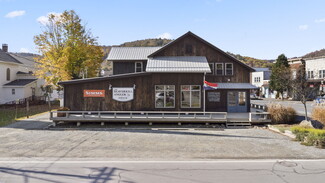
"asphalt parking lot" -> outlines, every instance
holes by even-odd
[[[20,157],[35,158],[39,157],[64,158],[103,158],[113,160],[117,159],[134,160],[195,160],[218,159],[240,159],[244,158],[251,159],[277,159],[281,158],[294,159],[325,159],[325,150],[312,147],[303,146],[287,137],[270,131],[266,129],[257,128],[245,129],[207,129],[195,130],[194,128],[178,129],[159,129],[152,127],[138,129],[136,128],[106,128],[102,129],[98,128],[58,129],[49,129],[43,128],[51,122],[45,120],[46,117],[40,116],[34,120],[24,121],[6,127],[0,128],[0,158],[16,158]]]

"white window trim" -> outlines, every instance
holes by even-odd
[[[233,63],[225,63],[225,75],[228,76],[233,76],[234,74],[233,69],[234,71]],[[227,65],[230,64],[232,65],[232,74],[230,75],[227,74]]]
[[[137,73],[137,64],[140,63],[141,65],[141,71],[139,72],[143,72],[143,62],[135,62],[135,73]]]
[[[180,107],[183,108],[187,109],[192,108],[201,108],[201,101],[202,103],[201,94],[202,91],[201,90],[201,85],[181,85],[180,88],[181,86],[180,91],[181,93],[180,94],[181,98],[180,96]],[[190,95],[190,107],[182,107],[182,93],[183,89],[182,91],[182,86],[190,86],[190,91],[189,89]],[[192,107],[192,91],[199,91],[199,99],[200,97],[199,107]],[[199,90],[192,90],[192,86],[198,86],[200,87]]]
[[[220,76],[221,76],[225,74],[224,67],[224,63],[215,63],[215,75]],[[217,70],[218,72],[217,65],[220,64],[222,65],[221,69],[222,67],[222,74],[220,75],[221,74],[217,74]]]
[[[214,75],[215,71],[214,73],[215,69],[215,63],[214,63],[208,63],[211,70],[210,64],[211,65],[212,64],[212,68],[211,73],[206,73],[209,75]]]
[[[166,108],[175,108],[175,107],[176,103],[175,105],[176,99],[175,101],[176,97],[176,92],[175,92],[176,90],[175,85],[154,85],[155,89],[154,98],[155,96],[154,100],[155,104],[155,108],[161,109]],[[174,105],[170,107],[166,107],[166,99],[165,95],[167,91],[174,91]],[[163,91],[164,93],[164,106],[162,107],[157,107],[156,98],[156,92],[158,91]],[[174,86],[174,90],[166,90],[166,86]],[[164,86],[164,89],[162,90],[158,90],[157,91],[156,86]]]

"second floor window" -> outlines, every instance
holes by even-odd
[[[254,77],[254,81],[255,83],[259,83],[260,81],[260,77]]]
[[[325,70],[319,70],[319,78],[325,78]]]
[[[211,73],[209,73],[207,74],[213,75],[214,73],[214,63],[209,63],[209,68],[210,66]]]
[[[226,75],[233,75],[233,64],[231,63],[226,63]]]
[[[223,75],[224,74],[223,67],[223,63],[216,63],[215,65],[215,69],[216,75]]]
[[[143,65],[142,67],[143,63],[141,62],[135,62],[135,72],[142,72],[143,70]]]
[[[312,71],[307,71],[307,78],[309,79],[313,79],[314,77],[314,72]]]

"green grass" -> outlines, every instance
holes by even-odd
[[[5,126],[11,123],[16,122],[14,121],[18,118],[25,117],[27,116],[26,106],[20,107],[17,108],[17,117],[16,114],[16,108],[14,107],[10,107],[0,106],[0,127],[3,126]],[[46,104],[42,105],[40,105],[30,106],[29,115],[29,116],[37,114],[48,111],[48,105]],[[52,105],[52,109],[54,109],[58,108],[58,107],[57,103],[56,105]]]

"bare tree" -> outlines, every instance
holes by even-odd
[[[308,81],[308,79],[306,75],[305,65],[305,61],[303,59],[300,67],[298,68],[297,72],[296,77],[291,79],[291,87],[295,96],[301,101],[304,106],[305,114],[305,120],[308,120],[307,109],[306,103],[309,98],[313,95],[313,92],[317,89],[310,87],[310,86],[307,81]]]

